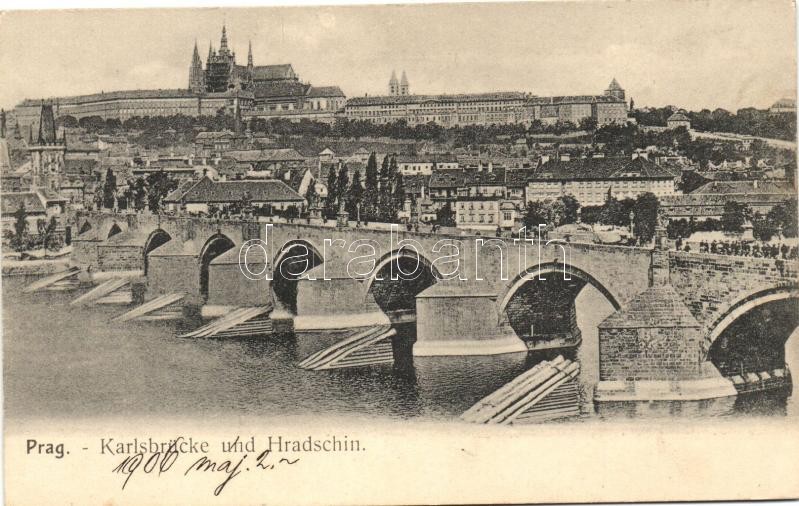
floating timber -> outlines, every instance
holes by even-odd
[[[576,379],[579,373],[579,364],[559,356],[553,360],[542,362],[517,377],[510,382],[479,401],[462,415],[463,420],[476,423],[493,424],[530,423],[579,415],[579,391]]]
[[[89,304],[93,302],[104,303],[110,303],[106,300],[110,297],[117,296],[125,296],[125,291],[119,291],[131,281],[127,278],[112,278],[100,284],[84,294],[73,300],[70,304],[75,305]],[[130,304],[131,296],[128,289],[126,300]]]
[[[312,370],[319,370],[374,365],[394,362],[391,338],[397,332],[388,325],[380,325],[366,328],[358,329],[351,335],[329,347],[311,355],[297,365],[302,368]]]
[[[50,289],[61,290],[70,289],[78,286],[77,276],[81,269],[73,267],[68,270],[53,274],[40,279],[30,284],[24,289],[24,293],[30,293],[45,289]]]
[[[269,316],[273,306],[248,307],[238,308],[226,314],[191,332],[182,335],[179,337],[241,337],[255,335],[270,334],[272,330],[272,324]]]
[[[176,304],[185,297],[185,293],[172,293],[163,295],[134,308],[127,312],[115,318],[114,321],[127,321],[135,319],[142,320],[157,320],[174,319],[182,317],[182,307]]]

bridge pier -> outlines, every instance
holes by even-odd
[[[594,401],[600,405],[606,402],[629,401],[693,401],[735,396],[737,392],[730,380],[723,377],[716,367],[705,359],[702,328],[670,283],[668,251],[658,248],[653,251],[650,278],[650,287],[630,300],[598,326],[600,380],[595,390]]]
[[[413,349],[413,356],[490,355],[527,352],[528,348],[509,326],[501,326],[496,303],[496,294],[481,284],[472,284],[454,280],[437,283],[416,296],[417,319],[417,340]]]
[[[375,305],[369,304],[364,293],[366,280],[347,277],[331,277],[331,279],[322,279],[320,272],[317,279],[301,279],[297,281],[295,329],[299,331],[327,330],[390,324],[388,316]],[[312,270],[311,275],[316,273]]]

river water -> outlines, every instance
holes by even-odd
[[[211,417],[232,415],[270,417],[289,415],[330,414],[368,418],[453,420],[470,406],[535,363],[523,353],[488,357],[446,357],[414,358],[413,368],[398,370],[390,365],[330,371],[305,371],[294,365],[310,354],[335,342],[338,336],[326,333],[247,339],[188,339],[175,337],[195,321],[111,323],[112,318],[126,310],[119,306],[70,307],[69,302],[80,292],[44,292],[25,295],[20,289],[31,279],[7,278],[3,279],[3,350],[6,416],[13,420],[90,419],[104,416]],[[661,413],[698,417],[729,415],[796,417],[799,411],[796,395],[788,399],[754,398],[718,409],[700,403],[690,407],[649,403],[642,409],[621,409],[624,417]],[[586,287],[577,299],[578,320],[584,339],[577,356],[581,364],[581,388],[589,396],[598,376],[598,347],[595,325],[612,312],[611,306],[592,287]],[[799,364],[799,341],[796,331],[788,343],[788,363]],[[591,402],[585,403],[583,418],[611,418],[615,415],[596,416]]]

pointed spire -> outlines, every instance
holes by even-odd
[[[403,70],[401,80],[401,84],[406,86],[408,85],[408,81],[405,70]]]
[[[228,51],[228,43],[227,39],[226,28],[224,24],[223,24],[220,44],[220,48],[219,53],[222,54],[226,54]]]
[[[390,80],[390,84],[394,84],[398,83],[395,70],[392,70],[392,72]]]
[[[211,42],[209,40],[209,47],[208,54],[207,63],[211,63],[210,62],[212,58],[213,50]]]
[[[192,63],[192,67],[196,67],[201,65],[201,59],[199,55],[197,40],[195,39],[194,49],[193,50]]]
[[[252,67],[253,65],[252,45],[250,40],[248,43],[248,59],[247,63],[248,67]]]

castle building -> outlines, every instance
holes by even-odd
[[[189,88],[196,93],[221,93],[236,90],[251,92],[253,96],[252,108],[242,108],[242,115],[246,117],[296,115],[313,117],[323,111],[331,114],[343,107],[346,99],[341,89],[336,86],[315,87],[301,81],[291,64],[263,65],[255,65],[253,55],[251,41],[248,46],[247,65],[237,65],[235,51],[230,50],[226,29],[223,25],[219,50],[210,45],[204,70],[195,44],[189,76]]]
[[[402,79],[398,81],[394,72],[389,83],[389,95],[349,98],[344,109],[344,117],[356,120],[365,120],[380,125],[404,119],[410,126],[432,122],[445,126],[529,123],[538,120],[545,124],[568,121],[578,126],[583,118],[594,118],[598,126],[615,123],[624,125],[628,120],[628,111],[624,91],[614,78],[604,94],[594,95],[543,97],[534,96],[521,92],[506,92],[446,95],[410,95],[407,77],[403,71]]]
[[[497,92],[489,93],[446,95],[409,95],[358,97],[349,99],[344,109],[344,116],[350,119],[369,121],[376,124],[385,124],[404,119],[411,126],[433,122],[444,126],[505,124],[522,122],[527,95],[520,92]],[[400,94],[402,85],[400,82]]]
[[[218,50],[211,45],[204,66],[195,40],[190,64],[187,87],[182,89],[127,90],[51,99],[56,117],[69,115],[78,119],[90,116],[98,116],[103,119],[118,119],[122,121],[134,117],[183,115],[196,117],[216,114],[221,109],[232,115],[239,109],[243,121],[253,117],[286,117],[293,121],[303,119],[332,122],[335,113],[344,107],[347,98],[338,86],[317,87],[301,81],[290,64],[254,66],[252,47],[250,43],[246,65],[236,64],[236,54],[229,45],[226,27],[223,26]],[[19,124],[33,132],[39,117],[40,100],[26,99],[15,107],[14,114]]]
[[[602,95],[588,95],[541,97],[531,97],[527,104],[527,117],[529,121],[539,120],[544,124],[553,124],[559,122],[570,122],[577,125],[585,118],[594,118],[598,126],[610,124],[623,124],[627,122],[628,112],[625,95],[625,91],[614,78]]]

